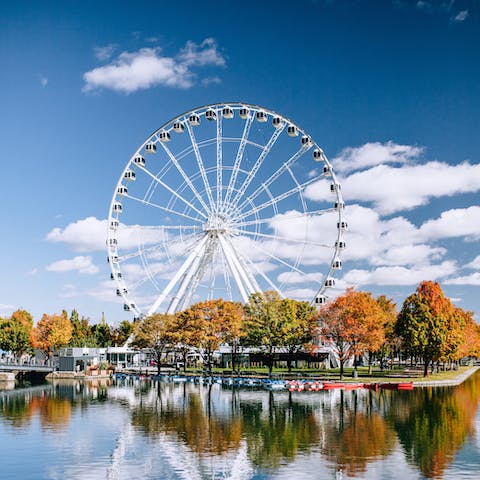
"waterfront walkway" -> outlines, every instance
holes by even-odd
[[[22,372],[26,373],[33,372],[48,373],[54,371],[52,366],[24,364],[4,364],[0,363],[0,372],[15,372],[13,373]]]
[[[480,366],[475,366],[460,374],[456,378],[452,379],[444,380],[436,380],[414,381],[413,383],[414,387],[420,387],[441,386],[456,386],[464,382],[468,378],[472,375],[478,370],[480,369]]]

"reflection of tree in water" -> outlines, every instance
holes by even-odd
[[[454,388],[427,388],[415,390],[415,395],[408,395],[408,392],[399,392],[391,397],[392,401],[392,407],[390,415],[408,460],[417,466],[426,478],[441,478],[445,469],[464,444],[467,438],[474,434],[474,420],[478,405],[480,392],[480,374],[475,377]]]
[[[213,407],[209,392],[204,399],[199,391],[186,391],[179,404],[173,401],[168,391],[162,393],[168,397],[155,402],[143,403],[135,407],[132,412],[132,425],[141,428],[147,435],[168,434],[175,434],[179,440],[188,446],[190,450],[200,454],[221,454],[230,450],[235,450],[239,448],[242,437],[242,419],[234,411],[227,415],[218,415],[212,411]],[[159,394],[162,395],[159,385]]]
[[[14,427],[23,428],[29,425],[33,417],[38,416],[43,429],[58,430],[68,426],[73,408],[79,406],[86,408],[92,400],[105,401],[107,397],[107,386],[98,384],[86,385],[77,381],[66,381],[32,388],[20,389],[12,391],[0,396],[0,416]]]
[[[321,448],[321,453],[336,465],[337,469],[343,471],[349,475],[354,476],[359,473],[365,472],[369,463],[377,459],[388,456],[394,450],[396,443],[395,431],[386,424],[380,412],[382,405],[381,397],[377,394],[370,392],[365,396],[359,397],[356,391],[346,394],[342,391],[340,395],[340,400],[330,412],[326,408],[326,417],[331,416],[325,426],[324,437]]]
[[[321,430],[312,405],[305,403],[294,402],[290,395],[288,402],[284,399],[277,401],[271,392],[266,410],[261,402],[250,401],[241,403],[240,407],[244,423],[244,433],[247,440],[248,455],[253,464],[262,468],[274,468],[287,461],[292,461],[299,452],[308,452],[320,439]]]

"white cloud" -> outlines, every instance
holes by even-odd
[[[399,163],[401,164],[408,163],[419,157],[423,150],[423,148],[407,145],[400,145],[388,140],[388,142],[384,143],[377,142],[367,143],[359,147],[348,147],[342,150],[339,155],[332,160],[335,170],[341,172],[345,172],[363,169],[369,167],[387,163]]]
[[[208,65],[223,66],[225,65],[225,60],[218,50],[216,42],[213,38],[206,38],[201,44],[197,44],[191,41],[187,42],[185,47],[179,53],[178,58],[181,63],[187,66],[204,66]]]
[[[116,48],[116,44],[109,44],[109,45],[94,47],[94,54],[96,58],[100,61],[105,61],[109,59],[113,54]]]
[[[455,261],[445,261],[440,264],[434,265],[426,265],[417,267],[407,268],[399,266],[387,267],[379,267],[370,271],[360,269],[348,271],[343,277],[343,280],[349,284],[358,285],[415,285],[424,280],[435,280],[453,274],[457,268]]]
[[[467,208],[453,209],[443,212],[438,219],[430,220],[424,223],[419,230],[421,235],[425,238],[430,239],[465,237],[472,239],[480,239],[480,206],[472,206]]]
[[[49,80],[48,77],[44,76],[45,75],[40,75],[39,78],[40,83],[42,87],[46,87],[48,83]]]
[[[444,281],[443,283],[453,285],[471,285],[480,286],[480,272],[474,272],[474,273],[464,276],[449,279]]]
[[[61,273],[71,271],[77,271],[81,274],[95,274],[99,272],[99,268],[92,263],[92,256],[77,256],[73,258],[61,260],[54,262],[46,267],[47,272],[48,271]]]
[[[374,208],[382,214],[389,214],[404,210],[410,210],[418,206],[427,204],[431,198],[435,198],[463,193],[476,192],[480,190],[480,164],[471,164],[467,162],[456,165],[451,165],[435,161],[420,165],[397,167],[381,165],[353,174],[342,180],[342,189],[347,199],[373,203]],[[306,195],[315,200],[315,183],[307,188]]]
[[[63,229],[57,227],[51,230],[47,235],[46,239],[51,242],[56,243],[64,243],[70,246],[74,251],[83,252],[97,251],[106,249],[105,245],[107,228],[107,220],[99,220],[94,217],[87,217],[87,218],[71,223]]]
[[[33,268],[33,269],[27,272],[27,275],[32,276],[36,275],[38,273],[38,269],[37,268]]]
[[[107,228],[108,224],[106,219],[99,220],[95,217],[87,217],[87,218],[71,223],[62,229],[58,227],[54,228],[47,234],[46,239],[51,242],[56,243],[63,243],[67,245],[75,251],[82,252],[105,251],[106,247]],[[121,224],[116,236],[119,244],[119,248],[129,250],[161,242],[164,237],[162,230],[152,228],[140,230],[137,225],[127,226]]]
[[[469,14],[468,10],[462,10],[454,17],[454,21],[458,22],[462,22],[465,21]]]
[[[135,52],[123,52],[108,64],[89,71],[84,74],[85,83],[83,90],[87,92],[98,89],[105,88],[128,94],[142,89],[146,89],[156,86],[165,86],[179,88],[191,88],[196,82],[196,76],[192,68],[210,66],[225,66],[225,59],[219,51],[215,40],[209,38],[199,44],[189,41],[176,57],[164,56],[160,48],[143,48]]]
[[[471,262],[466,265],[465,264],[465,268],[476,269],[480,270],[480,255],[479,255],[473,259]]]

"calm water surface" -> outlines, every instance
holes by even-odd
[[[417,389],[412,392],[373,391],[278,392],[272,393],[260,390],[233,390],[217,385],[176,384],[129,379],[112,383],[59,383],[0,391],[0,479],[182,479],[186,480],[217,479],[245,480],[250,479],[419,479],[423,478],[480,479],[480,372],[459,387]]]

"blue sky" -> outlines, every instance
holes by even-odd
[[[349,225],[344,267],[338,278],[340,288],[348,285],[390,295],[399,303],[424,279],[434,279],[462,307],[479,313],[480,259],[480,134],[480,5],[478,1],[318,1],[295,2],[134,2],[1,2],[0,7],[0,143],[3,155],[0,212],[2,220],[0,286],[0,315],[6,315],[19,306],[28,309],[37,319],[43,314],[76,308],[96,323],[104,311],[111,324],[127,318],[107,281],[109,276],[102,228],[117,181],[131,155],[155,129],[182,112],[210,103],[238,101],[261,105],[285,115],[306,130],[327,153],[342,182]]]

